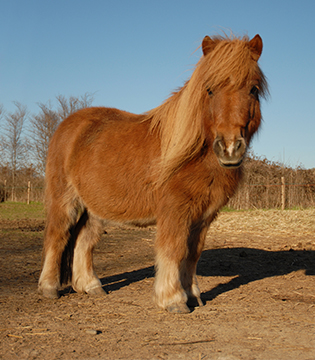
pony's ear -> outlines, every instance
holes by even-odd
[[[211,52],[215,45],[215,43],[209,36],[205,36],[202,42],[202,48],[204,56],[205,56],[210,52]]]
[[[259,59],[262,52],[263,47],[263,43],[261,37],[257,34],[254,38],[249,41],[249,46],[253,54],[253,58],[256,62]]]

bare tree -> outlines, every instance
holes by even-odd
[[[50,101],[48,104],[44,104],[40,103],[38,104],[40,111],[38,115],[32,116],[30,120],[31,130],[31,137],[33,141],[32,147],[33,153],[37,167],[39,173],[43,175],[45,172],[46,161],[49,143],[52,136],[60,122],[60,119],[56,111],[52,109]]]
[[[5,138],[2,134],[0,137],[0,166],[4,166],[3,165],[5,154]],[[0,130],[2,127],[2,121],[4,113],[3,105],[1,103],[0,106]],[[1,133],[3,132],[2,130]]]
[[[11,172],[12,198],[12,202],[15,198],[16,184],[16,178],[18,169],[26,165],[28,158],[27,154],[28,152],[28,148],[26,139],[23,135],[23,129],[27,116],[27,108],[18,102],[13,102],[16,108],[15,112],[5,114],[4,119],[4,127],[3,140],[2,144],[4,148],[4,156],[10,168]]]
[[[75,97],[71,96],[68,100],[65,96],[61,95],[57,96],[56,98],[58,102],[58,108],[57,112],[60,118],[60,122],[75,112],[81,109],[86,108],[91,106],[94,100],[94,94],[86,93],[83,96],[79,97]]]
[[[80,97],[71,97],[68,99],[64,96],[61,95],[57,96],[57,109],[54,110],[50,101],[46,104],[40,103],[38,105],[40,109],[39,114],[32,116],[30,120],[31,127],[30,130],[33,143],[33,153],[37,166],[38,171],[42,176],[45,173],[46,161],[50,139],[61,121],[78,110],[84,108],[91,106],[94,99],[92,94],[87,93]]]

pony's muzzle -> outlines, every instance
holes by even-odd
[[[241,137],[234,140],[227,144],[222,136],[217,136],[213,144],[213,149],[218,159],[220,165],[225,168],[236,168],[241,165],[245,155],[246,151],[246,145],[245,140]]]

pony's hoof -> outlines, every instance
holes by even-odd
[[[87,292],[87,294],[95,296],[103,296],[107,295],[106,291],[101,287],[94,287],[96,288],[89,289]]]
[[[46,289],[44,288],[39,288],[38,290],[39,294],[46,298],[53,299],[57,299],[61,296],[60,295],[57,289],[53,288]]]
[[[166,310],[171,313],[176,314],[181,314],[190,313],[190,311],[189,307],[185,304],[181,303],[182,304],[178,304],[174,303],[176,304],[172,304],[166,307]]]

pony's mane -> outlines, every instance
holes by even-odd
[[[203,121],[203,116],[205,109],[205,104],[208,94],[206,89],[214,90],[224,86],[229,86],[235,88],[241,88],[248,81],[253,79],[258,80],[261,95],[265,96],[268,92],[266,79],[254,58],[248,44],[249,40],[247,36],[239,38],[232,35],[228,37],[216,36],[211,39],[216,43],[213,50],[199,60],[191,77],[182,88],[175,92],[163,103],[146,114],[145,120],[151,120],[151,131],[159,131],[161,142],[161,159],[158,167],[159,175],[158,183],[162,184],[176,172],[179,168],[192,159],[200,152],[205,140]]]

